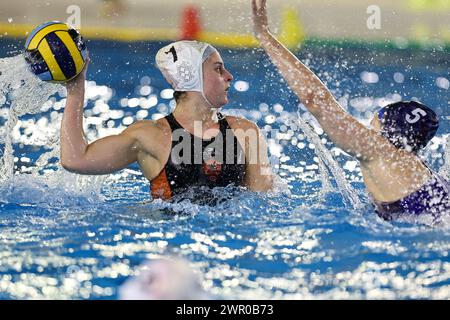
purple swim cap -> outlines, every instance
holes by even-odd
[[[377,113],[382,126],[381,134],[389,140],[395,147],[416,153],[419,150],[426,146],[429,141],[433,138],[439,126],[439,121],[438,117],[434,111],[428,107],[418,102],[412,101],[401,101],[385,106]]]

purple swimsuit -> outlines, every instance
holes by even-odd
[[[418,215],[426,213],[431,214],[435,217],[439,217],[442,213],[450,213],[450,183],[433,171],[433,178],[419,189],[404,198],[397,201],[388,203],[384,202],[376,202],[376,211],[379,216],[386,220],[391,220],[396,218],[401,215]]]

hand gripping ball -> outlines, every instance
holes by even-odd
[[[25,43],[25,58],[30,70],[42,80],[44,81],[60,83],[66,82],[76,77],[83,70],[87,56],[87,51],[86,46],[79,32],[75,29],[62,22],[53,21],[42,24],[35,28],[30,34]]]

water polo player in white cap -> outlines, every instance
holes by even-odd
[[[209,44],[193,41],[178,41],[161,48],[156,55],[157,66],[175,91],[176,107],[173,113],[159,120],[142,120],[131,125],[120,134],[105,137],[88,144],[84,137],[83,126],[83,107],[85,90],[84,86],[86,70],[76,78],[67,84],[67,100],[61,127],[61,162],[64,169],[81,174],[109,174],[124,168],[137,161],[142,171],[151,184],[151,193],[153,198],[169,199],[178,194],[182,194],[194,186],[211,187],[234,185],[247,187],[250,191],[268,191],[272,186],[272,177],[268,160],[266,142],[255,124],[245,119],[223,115],[218,111],[228,102],[227,93],[233,77],[225,68],[223,60],[217,50]]]

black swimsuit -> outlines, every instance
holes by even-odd
[[[242,185],[245,174],[245,156],[243,150],[224,116],[219,113],[219,119],[220,133],[215,137],[209,140],[204,140],[193,135],[186,131],[176,120],[172,113],[164,118],[169,122],[172,133],[172,146],[169,158],[165,166],[158,176],[151,181],[151,194],[153,198],[169,199],[178,194],[182,193],[195,186],[205,186],[210,188],[227,186],[231,184],[238,186]],[[201,154],[195,150],[201,148]]]

